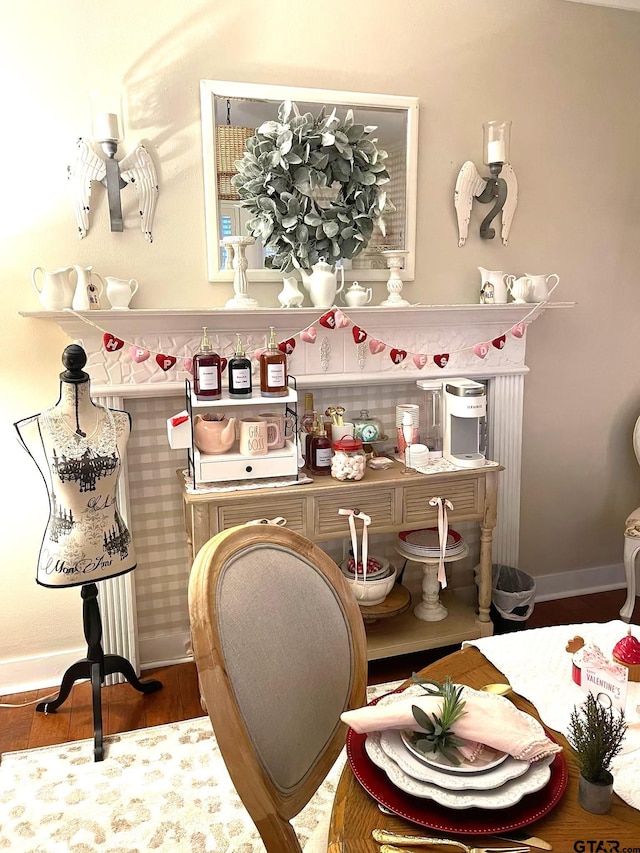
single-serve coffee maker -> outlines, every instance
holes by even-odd
[[[473,380],[462,378],[452,378],[443,381],[443,457],[457,466],[471,468],[483,465],[485,461],[486,418],[486,390],[484,385]]]

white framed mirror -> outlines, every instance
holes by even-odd
[[[390,214],[385,213],[386,235],[376,228],[366,248],[358,255],[344,264],[346,281],[387,281],[389,272],[383,250],[402,249],[408,252],[400,275],[403,280],[413,281],[415,268],[418,111],[418,99],[413,97],[207,80],[201,80],[201,106],[208,280],[214,282],[233,281],[233,270],[228,267],[221,239],[226,236],[247,234],[245,224],[249,218],[230,182],[229,161],[240,158],[244,139],[265,121],[276,119],[279,105],[285,101],[294,101],[302,112],[319,113],[324,105],[329,111],[335,106],[340,116],[352,109],[357,122],[378,127],[373,135],[379,147],[388,152],[386,166],[390,180],[385,189],[395,208]],[[248,280],[258,282],[281,282],[282,272],[264,267],[264,253],[260,240],[246,250]],[[238,156],[231,154],[235,143]]]

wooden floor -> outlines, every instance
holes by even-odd
[[[144,696],[127,683],[102,688],[103,730],[106,735],[202,716],[195,667],[192,663],[164,667],[143,672],[142,678],[158,678],[163,684],[163,690]],[[35,703],[24,707],[0,708],[0,753],[42,746],[93,737],[93,725],[90,683],[82,682],[74,686],[69,697],[56,713],[47,715],[35,711]],[[603,622],[619,618],[619,611],[625,599],[625,589],[610,592],[537,603],[527,624],[528,628],[585,622]],[[371,662],[369,666],[369,684],[409,677],[415,671],[459,647],[450,647]],[[57,695],[56,688],[0,697],[0,702],[14,705]]]

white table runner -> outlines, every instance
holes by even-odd
[[[528,630],[467,641],[462,646],[476,646],[491,663],[502,672],[517,693],[526,698],[535,706],[541,718],[546,725],[566,736],[571,712],[575,705],[581,705],[586,694],[571,679],[572,655],[566,651],[566,644],[575,636],[580,636],[588,643],[595,643],[609,657],[615,644],[630,628],[635,636],[640,640],[640,627],[617,620],[606,623],[585,623]],[[640,682],[629,682],[625,715],[629,726],[622,753],[613,761],[614,791],[631,806],[640,810]]]

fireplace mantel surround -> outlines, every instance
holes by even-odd
[[[44,312],[21,312],[22,317],[55,321],[72,340],[81,344],[87,353],[94,400],[114,408],[126,408],[126,400],[181,395],[188,375],[180,361],[197,351],[203,325],[208,327],[213,347],[226,356],[233,352],[236,332],[241,334],[248,354],[264,347],[268,326],[274,326],[279,341],[294,338],[296,345],[288,366],[299,390],[346,385],[373,386],[415,382],[419,379],[461,376],[487,381],[489,421],[489,456],[505,466],[500,481],[497,528],[494,537],[493,562],[518,566],[522,429],[526,342],[530,324],[547,310],[572,307],[574,303],[542,303],[538,306],[509,303],[505,305],[463,305],[413,306],[402,310],[377,307],[340,309],[351,322],[348,327],[329,329],[317,322],[325,311],[315,308],[232,311],[221,309],[150,309]],[[135,572],[104,582],[102,595],[105,647],[128,658],[138,670],[140,663],[136,622]],[[129,484],[126,464],[121,479],[119,503],[125,516],[129,513]],[[105,331],[126,342],[118,352],[108,352],[102,344]],[[177,364],[165,373],[154,360],[155,353],[178,356]],[[136,364],[129,351],[134,346],[149,350],[152,356]],[[315,343],[305,343],[298,334],[312,324],[317,332]],[[391,348],[406,350],[408,355],[400,365],[393,364],[389,354]],[[355,345],[351,325],[357,325],[368,333],[367,341]],[[411,360],[414,353],[429,354],[428,363],[420,370]],[[450,353],[448,365],[442,370],[433,361],[433,354]],[[369,348],[369,339],[382,341],[387,349],[373,356]],[[473,352],[475,343],[490,343],[484,360]],[[528,331],[519,339],[510,330],[523,320]],[[490,344],[504,334],[506,338],[502,349]]]

